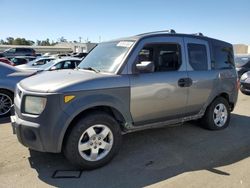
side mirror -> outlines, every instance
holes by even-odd
[[[57,70],[57,68],[58,67],[54,66],[50,68],[50,72],[51,71]]]
[[[136,67],[139,72],[154,72],[155,66],[154,67],[154,62],[150,61],[143,61],[138,64],[136,64]]]

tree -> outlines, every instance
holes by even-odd
[[[12,45],[14,40],[14,38],[12,37],[8,37],[7,39],[6,37],[7,43],[8,44]]]
[[[61,42],[67,42],[67,38],[66,40],[63,36],[59,38],[58,41]]]
[[[41,40],[37,40],[36,43],[36,45],[40,46],[41,44]]]

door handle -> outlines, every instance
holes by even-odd
[[[191,86],[193,82],[191,78],[182,78],[178,80],[178,85],[181,87],[190,87]]]
[[[181,87],[185,87],[186,83],[185,78],[182,78],[178,80],[178,85]]]

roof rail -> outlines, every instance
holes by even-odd
[[[199,32],[198,33],[194,33],[193,35],[202,36],[204,36],[203,33]]]
[[[175,34],[176,34],[176,31],[173,29],[168,29],[170,30],[165,30],[150,32],[144,33],[136,35],[137,36],[145,35],[150,34],[164,33]]]

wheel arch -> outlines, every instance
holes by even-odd
[[[125,117],[121,111],[114,107],[109,105],[95,105],[97,106],[92,106],[81,111],[75,115],[67,125],[67,126],[62,136],[62,139],[59,144],[59,150],[61,151],[65,143],[70,132],[76,123],[80,119],[94,112],[104,112],[110,115],[117,121],[120,126],[121,132],[125,132],[126,128],[125,127],[126,124],[129,120]]]
[[[227,100],[228,103],[230,107],[230,111],[233,111],[235,105],[230,99],[230,95],[228,93],[224,92],[221,93],[214,98],[214,100],[219,97],[221,97]]]
[[[14,96],[14,91],[13,91],[10,89],[4,88],[0,88],[0,93],[2,91],[6,91],[12,93]]]

